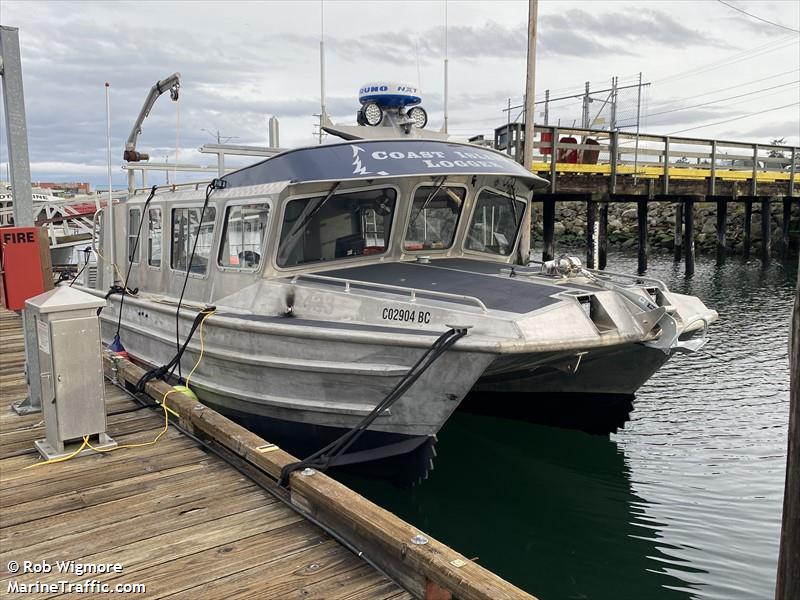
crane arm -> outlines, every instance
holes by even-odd
[[[156,101],[165,91],[169,90],[172,101],[177,101],[180,87],[180,73],[175,72],[168,77],[157,82],[153,85],[137,118],[126,142],[123,158],[129,162],[136,162],[149,159],[149,155],[145,153],[139,153],[136,149],[137,140],[142,131],[141,127],[144,121],[149,114]]]

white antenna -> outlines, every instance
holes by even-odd
[[[175,162],[173,168],[173,184],[177,183],[177,167],[179,162],[180,142],[181,114],[181,108],[180,110],[181,101],[179,95],[176,104],[176,153]],[[218,144],[219,142],[219,132],[218,134]],[[224,172],[220,174],[220,176],[224,175]]]
[[[419,48],[419,35],[417,35],[415,39],[415,50],[417,70],[418,79],[417,84],[418,89],[420,93],[422,92],[421,75],[420,61]]]
[[[320,99],[321,103],[319,135],[319,143],[322,144],[323,134],[322,125],[324,121],[326,114],[325,81],[325,62],[324,39],[324,7],[323,0],[320,0],[320,14],[321,20],[320,43]]]
[[[107,164],[108,186],[108,202],[107,207],[108,215],[109,231],[107,236],[110,241],[108,255],[109,261],[112,268],[112,273],[114,273],[113,265],[115,265],[114,223],[114,216],[112,190],[111,141],[110,93],[110,83],[106,82],[105,87],[106,110],[107,116]],[[96,205],[99,210],[99,199],[96,199]],[[113,274],[111,278],[116,278]]]
[[[445,5],[445,17],[444,40],[444,117],[444,121],[442,129],[442,132],[447,133],[448,131],[448,41],[447,37],[448,23],[448,16],[447,12],[448,6],[447,0],[445,0],[444,7]]]

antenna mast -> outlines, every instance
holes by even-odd
[[[324,134],[322,127],[326,114],[325,78],[325,61],[324,38],[324,7],[323,0],[320,0],[320,14],[321,18],[320,43],[320,97],[321,101],[320,122],[318,134],[319,138],[318,140],[321,145]]]
[[[116,282],[116,278],[113,267],[115,264],[114,221],[114,215],[112,186],[111,127],[110,104],[110,83],[105,81],[105,92],[107,127],[107,163],[108,189],[108,201],[107,208],[109,229],[108,236],[110,242],[107,253],[111,267],[112,278],[112,282]],[[96,204],[100,203],[96,198]]]
[[[445,0],[445,17],[444,40],[444,117],[444,121],[442,129],[442,133],[448,133],[448,40],[447,36],[448,24],[448,16],[447,11],[448,7],[447,0]]]

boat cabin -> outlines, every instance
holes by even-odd
[[[186,279],[186,300],[212,303],[257,280],[389,262],[416,261],[425,262],[448,257],[478,258],[499,263],[514,262],[523,218],[534,189],[547,183],[501,153],[465,144],[425,140],[382,140],[333,144],[289,151],[224,176],[218,190],[200,184],[170,186],[158,189],[150,199],[149,190],[141,190],[115,208],[117,263],[131,261],[130,287],[148,293],[178,297]]]

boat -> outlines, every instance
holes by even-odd
[[[65,198],[52,195],[51,190],[34,187],[32,191],[33,217],[35,226],[43,228],[48,238],[52,264],[57,267],[75,266],[81,264],[85,255],[84,250],[88,248],[94,235],[94,227],[93,218],[97,208],[107,203],[107,195],[86,194]],[[0,227],[14,226],[13,210],[13,196],[10,185],[0,185]],[[126,192],[117,191],[112,195],[115,201],[125,196]]]
[[[172,185],[136,191],[114,207],[116,228],[111,232],[106,214],[98,238],[106,256],[131,257],[119,270],[102,261],[91,286],[80,278],[75,287],[109,299],[100,316],[103,342],[124,348],[134,360],[174,382],[183,382],[196,363],[189,385],[201,401],[239,420],[269,424],[271,438],[294,450],[311,452],[352,431],[360,431],[335,464],[403,456],[428,471],[437,433],[471,390],[489,395],[481,409],[491,414],[494,400],[510,394],[524,402],[526,394],[634,394],[672,355],[699,351],[717,314],[698,298],[673,292],[662,281],[592,270],[569,256],[541,264],[516,264],[521,230],[534,193],[548,183],[501,152],[426,135],[418,119],[412,121],[397,98],[378,98],[382,112],[395,115],[383,133],[375,113],[348,130],[344,141],[286,151],[203,184]],[[131,271],[123,288],[114,273]],[[369,132],[359,138],[355,126]]]

